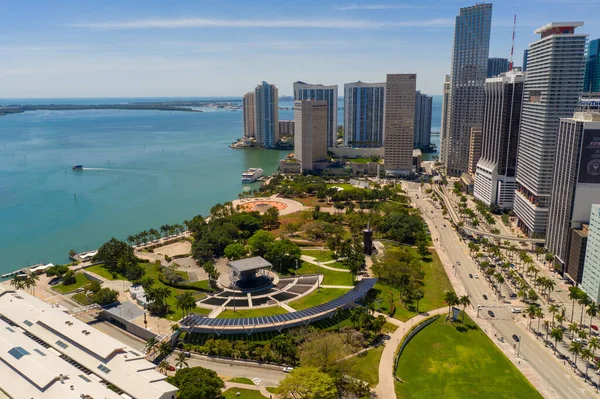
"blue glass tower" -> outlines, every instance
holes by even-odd
[[[600,92],[600,39],[596,39],[589,42],[588,46],[588,50],[586,60],[586,67],[584,81],[584,92]]]

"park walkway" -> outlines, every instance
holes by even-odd
[[[305,255],[301,255],[301,260],[311,264],[316,265],[325,269],[326,269],[339,272],[351,273],[349,269],[345,269],[337,268],[329,266],[327,265],[329,264],[337,262],[337,260],[333,260],[325,262],[319,262],[315,260],[316,258]]]

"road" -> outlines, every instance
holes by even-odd
[[[430,220],[435,227],[441,245],[453,263],[455,276],[461,281],[467,292],[457,292],[458,295],[469,294],[474,308],[481,305],[480,318],[488,320],[507,343],[513,343],[512,334],[522,335],[521,352],[522,358],[544,381],[550,387],[549,391],[554,393],[557,397],[568,399],[577,398],[583,399],[596,396],[593,389],[573,373],[570,368],[561,364],[549,348],[545,347],[540,340],[536,340],[532,334],[524,330],[521,324],[512,320],[510,306],[498,300],[493,290],[482,276],[478,279],[469,277],[469,275],[481,274],[475,263],[471,258],[466,243],[462,242],[451,226],[449,221],[444,218],[440,209],[434,205],[420,189],[418,184],[409,183],[406,188],[409,195],[421,210],[424,217]],[[491,309],[495,314],[494,320],[486,313]],[[483,299],[483,294],[487,294],[488,300]],[[456,261],[460,262],[460,266],[456,266]]]

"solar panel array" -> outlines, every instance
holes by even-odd
[[[246,318],[208,318],[202,315],[193,314],[185,318],[181,323],[183,326],[196,327],[206,327],[217,328],[236,327],[242,328],[266,327],[281,323],[292,324],[302,319],[307,319],[327,313],[331,312],[340,307],[353,303],[364,296],[376,284],[377,278],[362,279],[351,291],[327,303],[319,305],[315,307],[299,311],[284,314],[269,316]]]

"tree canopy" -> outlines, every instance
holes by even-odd
[[[290,397],[296,399],[335,399],[338,391],[335,384],[335,380],[327,374],[319,371],[318,369],[310,367],[301,367],[293,370],[280,384],[277,391],[282,397]]]
[[[167,378],[169,382],[179,388],[178,399],[214,399],[221,396],[221,388],[224,388],[224,383],[215,371],[201,367],[193,367],[189,368],[183,368],[177,371],[175,376]]]

